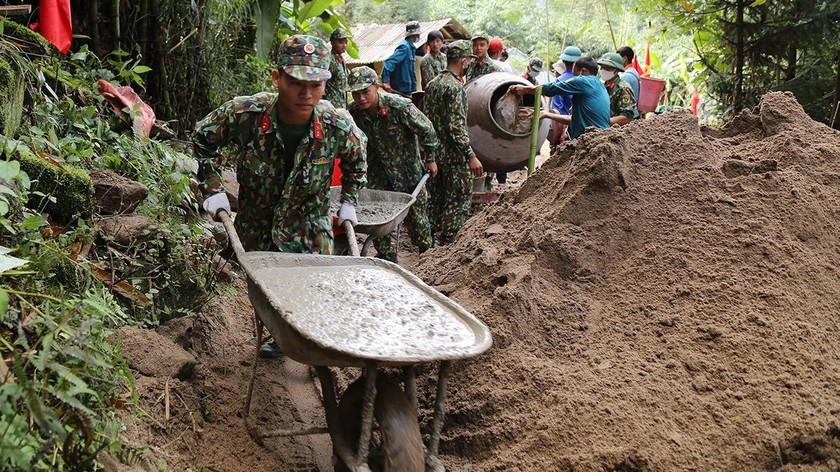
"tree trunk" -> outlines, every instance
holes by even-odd
[[[746,0],[737,0],[736,5],[736,50],[735,77],[736,81],[735,100],[734,104],[736,113],[742,110],[745,102],[744,93],[743,80],[745,56],[744,25],[744,12],[746,4]]]
[[[98,23],[99,21],[99,13],[98,4],[99,0],[90,0],[89,6],[90,24],[91,50],[95,53],[99,54],[100,43]]]

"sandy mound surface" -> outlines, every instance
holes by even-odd
[[[840,231],[840,134],[810,119],[790,94],[771,93],[752,111],[745,112],[722,130],[703,130],[689,113],[676,112],[585,136],[560,151],[516,191],[470,220],[455,243],[422,255],[416,273],[448,294],[491,326],[495,343],[488,355],[454,367],[443,449],[451,466],[471,465],[470,470],[837,470],[840,465]]]

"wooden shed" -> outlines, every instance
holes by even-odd
[[[352,37],[358,48],[360,58],[354,59],[345,53],[344,58],[349,68],[362,65],[366,65],[375,69],[380,76],[384,63],[404,38],[406,22],[392,24],[380,24],[358,25],[351,27]],[[415,46],[419,47],[426,43],[429,32],[439,30],[443,34],[445,42],[461,39],[469,39],[470,35],[465,28],[452,18],[444,18],[442,19],[420,22],[420,36]],[[421,58],[416,57],[417,65],[416,70],[418,85],[420,82],[420,71],[419,62]]]

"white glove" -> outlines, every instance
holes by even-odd
[[[355,227],[358,223],[355,209],[354,205],[348,202],[343,202],[338,212],[339,225],[342,226],[344,221],[350,221],[351,225]]]
[[[224,210],[229,214],[231,214],[231,208],[229,200],[225,192],[220,192],[212,195],[205,199],[202,206],[214,219],[220,210]]]

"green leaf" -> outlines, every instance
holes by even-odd
[[[299,11],[298,20],[300,22],[307,19],[316,17],[322,14],[333,2],[333,0],[314,0],[304,4],[303,8]]]
[[[749,6],[752,7],[756,7],[764,4],[768,0],[756,0]]]
[[[152,70],[150,67],[142,65],[137,65],[139,66],[136,66],[132,69],[134,73],[139,74],[147,73],[148,72]]]
[[[0,320],[5,319],[8,308],[9,298],[8,293],[4,289],[0,288]]]
[[[263,60],[267,59],[271,50],[276,34],[276,26],[280,11],[280,2],[277,0],[258,0],[255,5],[256,9],[256,21],[257,25],[256,38],[256,54],[258,58]]]
[[[45,226],[49,225],[48,221],[40,215],[31,215],[26,218],[20,223],[20,227],[26,231],[35,230]]]
[[[10,181],[16,177],[17,177],[20,172],[20,165],[19,161],[0,161],[0,180]]]
[[[0,274],[14,269],[22,266],[28,263],[28,260],[22,259],[5,254],[0,254]]]

